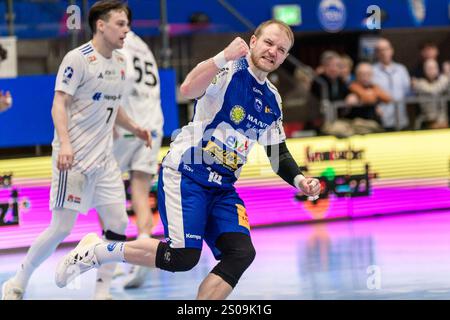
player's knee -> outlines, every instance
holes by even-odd
[[[163,270],[174,272],[179,272],[186,271],[190,270],[196,266],[200,258],[201,253],[201,249],[189,248],[172,248],[166,243],[161,242],[158,246],[156,257],[156,267],[157,267]]]
[[[103,231],[103,235],[106,240],[111,241],[126,241],[126,236],[123,234],[116,233],[110,230],[105,230],[107,231]]]
[[[227,233],[220,236],[216,243],[216,247],[222,252],[222,257],[220,263],[211,271],[220,277],[234,288],[244,273],[254,260],[256,255],[256,252],[249,236],[241,233]]]

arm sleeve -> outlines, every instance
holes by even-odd
[[[55,91],[61,91],[66,93],[72,96],[74,95],[82,80],[84,75],[85,62],[83,61],[83,57],[75,51],[70,51],[64,58],[59,68],[58,73],[56,79],[55,87]]]
[[[285,142],[274,145],[269,145],[265,147],[266,152],[271,164],[273,171],[289,184],[297,188],[298,187],[294,184],[294,180],[297,175],[303,175],[288,149]]]

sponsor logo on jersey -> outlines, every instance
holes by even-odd
[[[250,228],[248,216],[246,210],[246,209],[243,205],[239,204],[235,204],[237,209],[238,219],[238,224],[250,230]]]
[[[246,113],[244,108],[243,107],[239,105],[235,105],[231,110],[230,113],[230,117],[234,124],[235,123],[237,125],[242,122],[245,118]]]
[[[102,94],[101,92],[97,92],[93,95],[92,99],[95,101],[99,101],[103,98],[104,100],[108,100],[113,101],[119,100],[121,99],[121,95],[112,95]]]
[[[119,79],[119,75],[117,71],[116,73],[116,70],[106,70],[105,72],[104,70],[104,75],[103,75],[105,80],[110,81],[114,81],[118,79]]]
[[[262,90],[257,89],[259,88],[253,87],[253,92],[258,93],[258,94],[262,95],[264,94],[260,91]]]
[[[253,116],[250,113],[247,117],[247,120],[253,124],[262,129],[266,129],[269,125]]]
[[[337,32],[343,29],[346,21],[346,9],[345,5],[342,0],[321,0],[318,9],[318,14],[319,20],[321,24],[326,31],[333,32]]]
[[[103,75],[101,71],[98,77],[98,79],[103,79]]]
[[[75,203],[80,204],[81,202],[81,198],[74,195],[70,194],[67,199],[67,202]]]
[[[261,112],[263,107],[263,103],[262,103],[261,99],[257,98],[255,98],[255,105],[254,103],[255,109],[259,112]]]
[[[68,84],[73,75],[74,71],[72,67],[68,66],[69,67],[66,67],[63,74],[63,78],[62,82],[66,84]]]
[[[249,147],[249,144],[247,139],[244,141],[239,141],[238,137],[237,137],[233,135],[229,135],[225,140],[225,145],[242,154],[246,153]]]
[[[244,164],[243,159],[237,155],[235,151],[229,151],[225,150],[218,145],[212,141],[208,141],[207,145],[203,149],[206,153],[213,157],[218,163],[222,165],[228,169],[233,171],[237,170],[239,166]]]
[[[200,240],[202,239],[200,235],[196,235],[188,233],[185,234],[185,235],[187,239],[191,239]]]
[[[193,173],[194,171],[191,167],[185,164],[184,163],[183,168],[184,170],[189,172]]]
[[[95,101],[99,101],[101,98],[102,97],[102,93],[101,92],[97,92],[93,95],[92,99]]]

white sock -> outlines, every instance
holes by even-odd
[[[100,265],[105,263],[118,262],[125,262],[124,254],[125,242],[103,242],[95,247],[94,253]]]

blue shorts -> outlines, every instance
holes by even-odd
[[[250,236],[250,228],[246,211],[244,204],[234,188],[226,190],[219,188],[204,187],[177,171],[167,167],[160,170],[158,186],[158,208],[163,225],[166,239],[172,248],[202,248],[203,238],[211,249],[216,259],[220,259],[221,253],[215,246],[216,241],[221,234],[229,232],[239,232]]]

